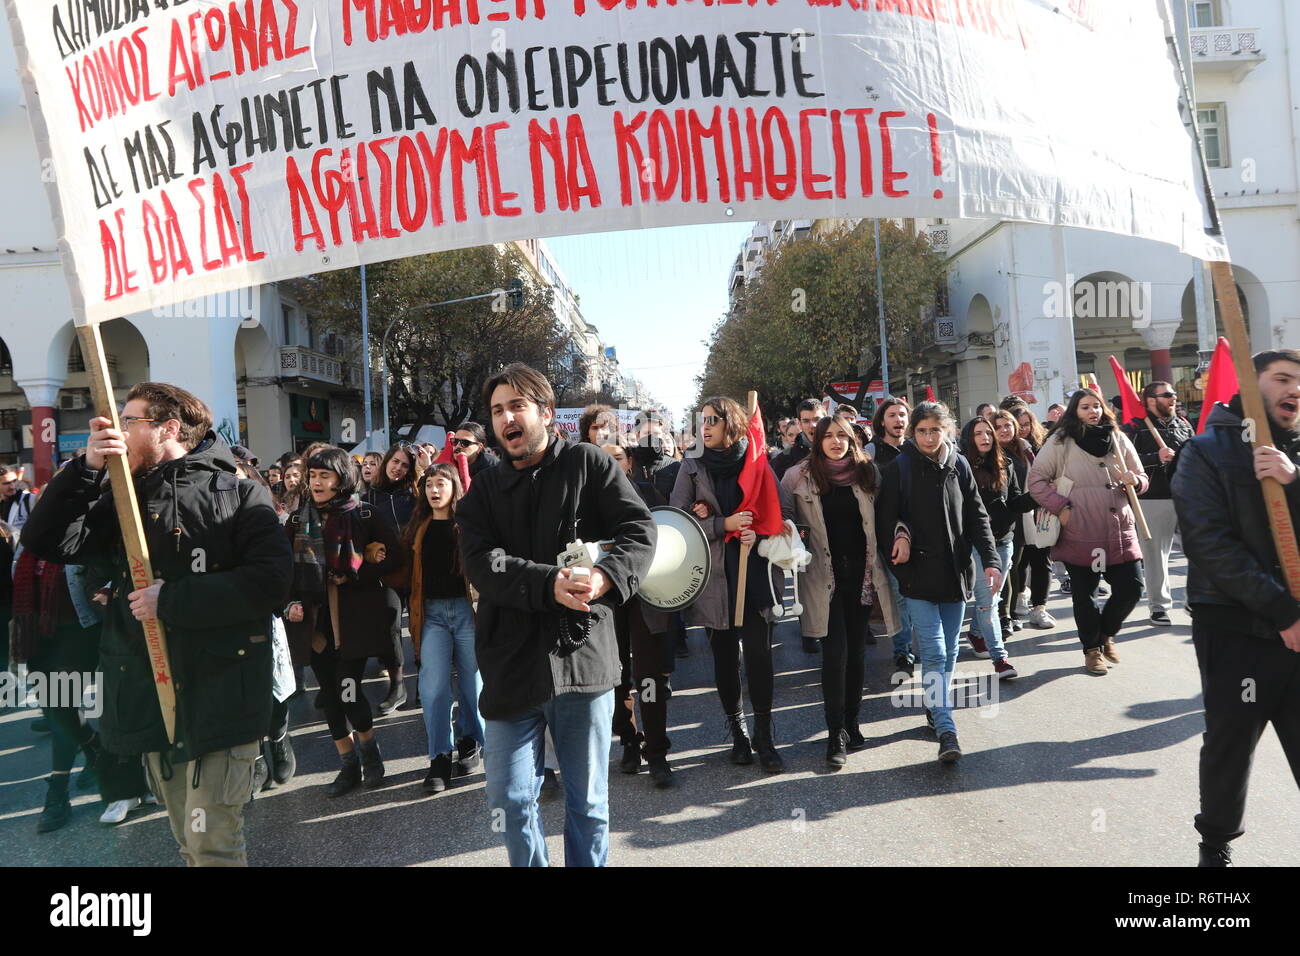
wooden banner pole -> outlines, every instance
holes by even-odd
[[[1237,376],[1245,421],[1255,423],[1250,435],[1253,450],[1271,445],[1271,429],[1255,372],[1249,340],[1230,264],[1224,261],[1209,262],[1220,315],[1228,339]],[[1266,478],[1260,481],[1275,547],[1290,594],[1300,600],[1300,553],[1284,487],[1274,479]]]
[[[134,589],[139,590],[150,586],[154,579],[148,548],[127,456],[112,455],[106,457],[110,483]],[[99,327],[95,323],[77,327],[85,368],[89,374],[92,399],[97,415],[111,420],[113,429],[121,429]],[[141,621],[168,741],[175,742],[176,698],[163,625],[156,619]]]
[[[741,547],[736,592],[734,622],[734,626],[738,628],[743,625],[745,597],[747,584],[748,559],[753,545],[742,543]],[[746,425],[751,421],[757,408],[757,391],[749,391],[747,396]]]

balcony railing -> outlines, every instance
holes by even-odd
[[[1191,28],[1189,32],[1191,59],[1194,68],[1204,73],[1229,73],[1234,81],[1238,81],[1266,58],[1262,50],[1260,31],[1258,27],[1224,27]]]
[[[285,378],[304,378],[335,385],[343,384],[342,364],[338,358],[325,353],[298,346],[287,346],[280,349],[280,364],[281,376]]]

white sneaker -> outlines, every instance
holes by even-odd
[[[144,805],[148,805],[153,806],[158,805],[158,799],[150,792],[141,797],[141,803]]]
[[[132,810],[136,809],[141,805],[141,801],[138,797],[111,802],[100,817],[100,822],[104,824],[115,825],[122,823]]]
[[[1039,629],[1053,629],[1056,625],[1056,621],[1046,610],[1045,605],[1038,605],[1033,608],[1030,614],[1028,623],[1032,627]]]

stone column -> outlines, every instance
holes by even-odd
[[[64,379],[16,379],[16,384],[23,390],[31,409],[31,425],[34,473],[34,482],[37,487],[43,486],[52,477],[57,461],[57,435],[55,406]]]
[[[1163,320],[1153,320],[1148,324],[1138,329],[1146,345],[1150,351],[1151,381],[1172,381],[1172,366],[1170,348],[1181,323],[1181,317],[1175,319]]]

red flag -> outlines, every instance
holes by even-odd
[[[1219,337],[1208,371],[1200,419],[1196,430],[1198,434],[1203,432],[1212,407],[1217,402],[1227,403],[1240,389],[1228,339]]]
[[[1126,424],[1136,419],[1146,418],[1147,413],[1145,407],[1133,388],[1122,367],[1116,358],[1112,355],[1109,360],[1118,383],[1123,406],[1122,414],[1123,420],[1122,424]]]
[[[446,437],[445,445],[433,463],[436,464],[441,463],[454,464],[460,476],[463,493],[468,493],[471,479],[469,474],[467,459],[463,453],[453,453],[453,446],[454,434],[449,432]]]
[[[742,494],[742,501],[737,511],[750,511],[754,518],[749,528],[759,535],[772,535],[782,533],[783,521],[775,475],[769,462],[761,411],[756,407],[747,431],[747,445],[744,463],[738,479]],[[740,536],[737,531],[727,534],[728,539]]]
[[[930,385],[926,385],[926,401],[931,402],[937,402],[933,389]]]

